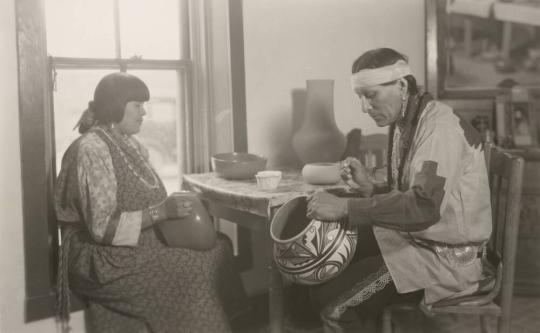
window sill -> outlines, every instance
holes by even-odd
[[[25,321],[29,322],[49,318],[55,316],[55,312],[56,294],[51,292],[50,294],[46,295],[28,298],[26,300],[26,316]],[[71,297],[71,312],[73,312],[85,309],[87,306],[81,299],[76,296],[72,294]]]

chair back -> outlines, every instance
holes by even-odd
[[[521,202],[522,182],[524,163],[523,158],[503,151],[492,144],[486,144],[484,148],[488,172],[491,197],[491,201],[493,228],[492,235],[488,245],[488,253],[495,254],[501,258],[502,262],[502,272],[499,296],[495,300],[501,307],[503,312],[510,307],[513,291],[514,282],[515,260],[517,249],[518,232]]]
[[[384,134],[370,134],[372,135],[367,135],[362,138],[362,144],[360,148],[360,153],[361,159],[365,166],[369,168],[381,168],[387,164],[388,135]]]
[[[363,135],[360,129],[352,129],[347,135],[347,147],[343,157],[347,157],[350,156],[358,158],[367,168],[383,168],[387,162],[388,135],[380,133],[377,134]]]

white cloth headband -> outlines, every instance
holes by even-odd
[[[378,68],[360,70],[359,72],[355,73],[351,76],[351,83],[353,90],[357,88],[362,88],[387,83],[412,74],[410,67],[405,61],[400,60],[393,64]]]

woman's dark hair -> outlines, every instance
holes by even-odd
[[[94,94],[94,100],[91,104],[97,123],[104,124],[109,124],[113,122],[119,122],[123,119],[126,104],[131,101],[144,102],[149,100],[149,90],[146,84],[140,79],[133,75],[121,72],[115,72],[102,78],[96,87]]]
[[[391,48],[378,48],[367,51],[355,60],[352,66],[352,74],[356,73],[364,69],[373,69],[391,65],[400,60],[402,60],[408,63],[408,58],[404,55]],[[409,94],[418,94],[418,89],[416,79],[411,74],[404,77],[408,83],[408,90]],[[389,82],[390,84],[394,82]]]

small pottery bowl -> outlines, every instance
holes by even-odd
[[[157,224],[159,232],[168,246],[173,247],[187,248],[200,251],[204,251],[212,249],[217,239],[217,234],[214,228],[213,221],[196,193],[188,191],[173,192],[173,196],[177,196],[184,199],[192,202],[193,207],[190,215],[184,218],[172,219],[163,221]]]
[[[272,220],[270,230],[274,245],[273,255],[276,265],[284,277],[291,282],[306,285],[316,285],[337,277],[349,264],[355,253],[357,241],[357,228],[349,228],[347,221],[331,222],[323,222],[306,217],[307,205],[306,196],[300,196],[289,201],[279,208]]]
[[[230,152],[228,153],[222,153],[216,154],[211,157],[211,162],[212,168],[217,174],[220,177],[228,179],[235,179],[239,180],[244,179],[250,179],[254,177],[256,173],[265,169],[267,161],[266,158],[255,154],[247,153]]]
[[[258,187],[263,190],[272,190],[277,188],[282,177],[282,172],[280,171],[273,171],[269,170],[267,171],[262,171],[258,172],[255,176],[257,180]]]
[[[326,185],[335,184],[340,181],[340,163],[309,163],[304,166],[302,170],[302,174],[303,178],[307,183],[317,185]]]

